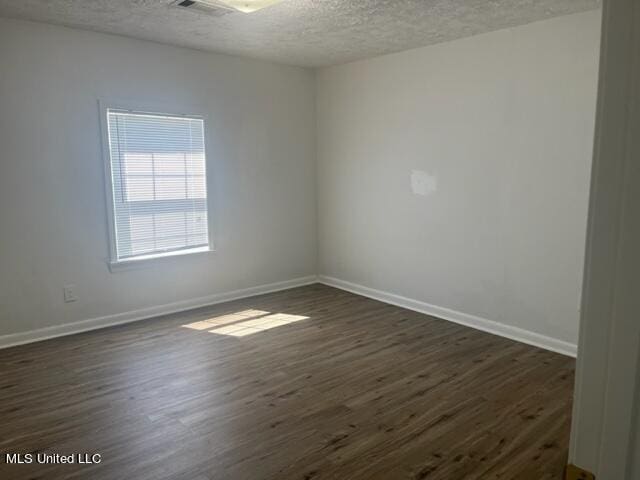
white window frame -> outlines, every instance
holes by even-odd
[[[135,104],[127,102],[99,99],[98,101],[104,171],[104,181],[106,200],[106,206],[109,252],[107,263],[111,272],[138,267],[150,266],[159,262],[174,259],[188,257],[198,254],[207,254],[215,251],[212,232],[212,213],[209,200],[209,163],[207,154],[210,150],[208,145],[207,124],[207,115],[194,109],[188,109],[190,113],[183,113],[184,109],[167,106],[155,106]],[[108,123],[108,110],[116,110],[139,114],[147,114],[189,118],[203,120],[205,159],[205,186],[207,197],[207,223],[208,245],[203,247],[197,247],[168,252],[157,253],[124,259],[118,259],[115,219],[115,202],[114,197]]]

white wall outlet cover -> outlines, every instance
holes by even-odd
[[[68,285],[64,285],[63,290],[64,296],[64,300],[66,303],[73,302],[77,301],[78,299],[76,291],[76,287],[75,285],[67,284]]]
[[[418,170],[411,170],[411,185],[412,191],[415,195],[426,196],[435,193],[437,190],[437,178],[435,175],[431,175],[424,171]]]

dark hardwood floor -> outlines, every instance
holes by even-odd
[[[303,480],[488,479],[529,480],[560,479],[567,455],[574,368],[573,359],[321,285],[313,285],[193,311],[0,351],[0,453],[100,453],[103,461],[97,465],[7,465],[0,459],[0,479],[260,480],[265,479]]]

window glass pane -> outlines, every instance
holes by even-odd
[[[131,243],[131,256],[141,255],[145,255],[153,253],[155,249],[155,243],[153,239],[134,239]]]
[[[148,176],[153,175],[152,158],[151,154],[125,152],[124,157],[124,174],[128,176],[136,176],[141,175]]]
[[[201,212],[193,212],[187,213],[186,218],[187,222],[187,235],[199,236],[206,235],[207,231],[207,215],[205,211]]]
[[[184,176],[180,177],[161,177],[155,176],[155,200],[186,199],[186,179]]]
[[[186,178],[187,184],[187,192],[188,198],[206,198],[206,180],[204,176],[191,176]]]
[[[125,200],[128,202],[134,202],[152,200],[154,199],[153,178],[152,176],[127,176],[125,180],[126,184],[126,195]]]
[[[192,175],[198,175],[205,176],[205,170],[204,153],[193,153],[186,156],[186,162],[187,174]]]
[[[162,233],[164,237],[180,235],[186,235],[185,212],[174,212],[172,213],[166,213],[154,215],[155,219],[155,228]],[[159,239],[162,236],[158,235]]]
[[[138,215],[129,217],[129,224],[132,240],[132,241],[149,239],[153,239],[154,235],[154,222],[153,215],[149,214],[150,215]]]
[[[168,175],[175,176],[173,175],[183,176],[185,175],[186,159],[186,154],[179,154],[173,153],[171,154],[159,154],[155,156],[154,161],[155,175]]]

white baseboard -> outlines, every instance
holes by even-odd
[[[230,301],[316,283],[318,278],[314,275],[285,281],[261,285],[244,289],[237,290],[156,306],[81,321],[24,332],[0,336],[0,349],[88,331],[147,319],[153,317],[175,313]]]
[[[320,275],[317,282],[384,302],[446,320],[476,329],[555,352],[573,357],[577,356],[577,346],[571,343],[519,328],[483,318],[430,304],[391,293],[378,290],[332,277]]]
[[[225,302],[312,284],[317,282],[404,308],[439,318],[562,354],[575,357],[577,353],[577,345],[516,327],[438,306],[331,277],[321,275],[317,277],[312,275],[285,281],[273,283],[202,297],[105,316],[67,324],[7,335],[0,336],[0,349],[127,323],[198,308]]]

